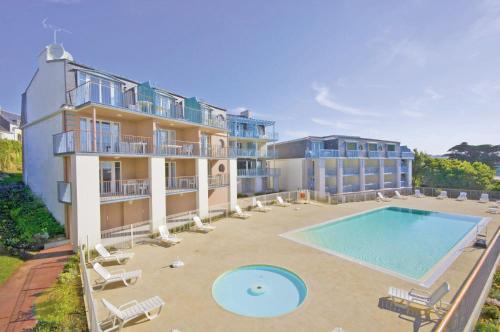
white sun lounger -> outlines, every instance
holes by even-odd
[[[479,203],[488,203],[489,201],[489,194],[487,193],[482,193],[479,200]]]
[[[424,307],[425,309],[434,311],[438,316],[442,310],[442,299],[450,290],[449,283],[445,282],[440,286],[432,293],[427,292],[427,291],[411,289],[410,291],[406,291],[395,287],[389,287],[388,295],[392,298],[393,303],[400,299],[402,303],[406,303],[406,307],[408,312],[410,305],[419,305]]]
[[[397,199],[401,199],[405,200],[409,198],[406,196],[401,195],[400,192],[396,190],[395,193],[395,198]]]
[[[500,206],[495,207],[493,206],[491,207],[489,207],[486,212],[493,214],[500,214]]]
[[[98,286],[102,289],[107,285],[111,283],[119,282],[123,282],[127,286],[132,285],[130,284],[135,284],[142,274],[142,270],[136,270],[127,272],[123,269],[110,271],[97,262],[93,264],[93,268],[100,278],[95,281]]]
[[[120,264],[126,263],[125,262],[129,259],[131,259],[134,255],[134,253],[130,253],[126,252],[118,251],[109,252],[102,244],[96,244],[95,246],[95,250],[97,251],[100,256],[94,259],[94,261],[99,262],[111,262],[115,261]]]
[[[287,207],[291,205],[290,203],[284,201],[282,197],[281,196],[277,196],[277,202],[278,204],[276,205],[283,207]]]
[[[377,192],[377,201],[382,201],[386,202],[391,201],[391,199],[384,196],[381,192]]]
[[[149,320],[155,319],[160,313],[165,303],[160,297],[155,296],[139,303],[138,301],[134,300],[126,303],[118,307],[116,307],[104,298],[102,300],[103,304],[109,312],[108,317],[103,322],[99,322],[101,326],[110,325],[112,326],[107,328],[102,332],[112,331],[117,329],[120,330],[129,321],[139,317],[144,316]]]
[[[201,231],[202,232],[207,233],[215,229],[216,227],[212,225],[203,224],[199,216],[193,216],[193,220],[195,224],[195,230]]]
[[[178,238],[175,234],[171,234],[168,229],[167,225],[161,225],[160,227],[159,225],[159,230],[160,236],[157,238],[162,242],[169,245],[174,245],[180,243],[182,240],[182,238]]]
[[[271,211],[271,208],[263,206],[262,202],[258,200],[256,202],[256,211],[263,212],[267,212]]]
[[[438,194],[437,199],[446,199],[448,198],[447,191],[441,191],[439,195]]]
[[[242,211],[241,207],[238,205],[236,205],[235,208],[235,216],[240,218],[242,219],[246,219],[252,216],[248,213]]]
[[[466,201],[467,199],[467,193],[465,192],[460,192],[460,193],[456,200],[459,201]]]
[[[423,195],[419,189],[415,189],[415,197],[418,198],[423,198],[425,197],[424,193]]]

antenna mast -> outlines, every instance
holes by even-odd
[[[57,44],[57,33],[60,32],[64,32],[70,34],[71,34],[71,31],[61,27],[47,23],[48,18],[44,18],[46,19],[43,19],[42,24],[45,29],[49,29],[53,31],[53,43],[56,44]]]

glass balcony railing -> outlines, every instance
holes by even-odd
[[[384,153],[381,151],[368,151],[368,157],[371,158],[380,158],[384,157]]]
[[[359,175],[359,168],[354,168],[348,167],[350,168],[344,168],[343,171],[343,175],[346,176],[350,176]]]
[[[405,151],[406,152],[401,152],[401,158],[406,159],[412,159],[414,158],[414,154],[413,152]]]
[[[325,176],[329,177],[333,177],[337,175],[337,169],[325,169]]]
[[[278,154],[277,151],[269,150],[265,151],[260,151],[252,149],[236,149],[232,148],[231,151],[231,155],[232,157],[245,158],[276,158]]]
[[[269,176],[279,176],[280,174],[280,169],[274,168],[257,168],[253,169],[238,169],[237,173],[239,177],[250,177]]]
[[[146,196],[150,194],[150,183],[149,179],[129,179],[125,180],[103,181],[100,182],[100,191],[101,201],[116,200],[131,198],[139,196]]]
[[[377,167],[365,167],[365,175],[371,175],[378,174],[379,170]]]
[[[389,174],[396,173],[396,167],[384,167],[384,172],[385,174]]]
[[[193,109],[182,104],[173,102],[167,105],[158,105],[155,101],[154,93],[146,95],[138,94],[136,101],[133,93],[123,92],[120,86],[115,86],[114,83],[103,83],[87,82],[67,92],[67,102],[71,105],[77,107],[89,103],[100,104],[120,108],[124,108],[131,111],[153,115],[170,119],[192,123],[227,130],[228,127],[226,118],[221,116],[212,116],[205,110]]]
[[[208,187],[210,188],[214,188],[221,187],[229,185],[229,178],[227,174],[218,174],[220,175],[210,176],[208,178]]]
[[[403,173],[407,173],[408,171],[408,166],[401,166],[401,172]]]
[[[387,158],[394,158],[398,157],[398,153],[395,151],[387,151]]]
[[[231,130],[230,135],[231,137],[250,138],[260,139],[271,140],[278,140],[279,138],[279,134],[275,132],[262,132],[255,130]]]
[[[307,150],[305,154],[306,158],[321,158],[336,157],[340,157],[340,155],[339,150],[327,149],[321,149],[317,150]]]
[[[347,150],[346,152],[346,156],[349,158],[356,158],[360,157],[361,153],[361,151],[357,150]]]

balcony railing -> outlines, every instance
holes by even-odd
[[[306,158],[321,158],[336,157],[340,157],[340,155],[339,150],[327,149],[322,149],[318,150],[314,150],[316,151],[310,150],[306,151]]]
[[[157,144],[155,150],[157,155],[168,156],[182,156],[187,157],[196,156],[200,156],[200,144],[195,142],[189,142],[173,140],[165,143]]]
[[[272,168],[256,168],[254,169],[238,169],[238,173],[237,173],[239,177],[249,177],[268,176],[279,176],[280,174],[280,169]]]
[[[337,169],[325,169],[325,176],[330,177],[336,176],[337,174]]]
[[[412,152],[401,152],[401,158],[406,159],[413,159],[414,157],[414,153]]]
[[[153,151],[152,137],[144,137],[128,135],[120,135],[112,133],[102,133],[94,135],[92,131],[84,131],[74,130],[53,135],[53,150],[54,154],[75,153],[98,153],[121,154],[133,154],[137,155],[151,154]]]
[[[348,176],[359,175],[359,168],[344,168],[343,170],[343,174],[344,176]]]
[[[150,183],[149,179],[129,179],[127,180],[101,181],[100,186],[100,193],[102,201],[110,200],[131,198],[139,196],[146,196],[150,194]]]
[[[178,192],[195,190],[198,188],[198,184],[197,177],[195,176],[184,176],[180,177],[167,177],[166,180],[166,190],[167,194],[174,192]]]
[[[396,167],[384,167],[384,172],[385,174],[389,174],[396,173]]]
[[[349,158],[356,158],[360,157],[361,153],[361,151],[357,150],[347,150],[346,152],[346,156]]]
[[[348,184],[343,186],[343,192],[353,192],[360,191],[360,185],[358,184]]]
[[[71,183],[62,181],[58,181],[57,183],[58,201],[62,203],[67,203],[71,204],[72,202],[71,189]]]
[[[377,167],[366,167],[365,170],[365,175],[371,175],[378,174],[379,170]]]
[[[398,157],[398,153],[395,151],[387,151],[387,158],[394,158]]]
[[[384,152],[380,151],[368,151],[368,157],[371,158],[380,158],[384,157]]]
[[[276,158],[278,154],[277,151],[270,150],[266,150],[262,151],[251,149],[233,149],[235,148],[231,149],[231,155],[232,157],[249,158]]]
[[[275,132],[260,132],[256,130],[232,130],[229,135],[233,137],[246,138],[264,139],[267,140],[278,140],[279,138],[279,134]]]
[[[164,106],[158,105],[154,102],[155,98],[154,94],[150,95],[144,95],[138,94],[137,101],[131,98],[132,94],[123,93],[119,87],[113,86],[113,83],[104,84],[92,82],[87,82],[67,92],[67,102],[71,105],[77,107],[87,103],[92,103],[121,108],[140,113],[144,113],[161,117],[203,125],[227,130],[227,119],[220,117],[212,117],[206,110],[193,109],[177,103],[173,103],[168,106]]]
[[[201,156],[205,156],[211,158],[229,158],[231,157],[230,148],[220,146],[212,145],[211,146],[203,147],[201,149]]]
[[[221,175],[209,176],[208,179],[208,186],[209,188],[213,188],[225,186],[229,185],[229,178],[227,174],[219,174]]]
[[[403,173],[407,173],[408,171],[408,166],[401,166],[401,172]]]

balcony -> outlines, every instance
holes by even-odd
[[[396,158],[398,157],[398,153],[395,151],[387,151],[387,158]]]
[[[55,155],[70,153],[91,153],[114,154],[123,154],[142,155],[151,154],[153,151],[153,143],[151,137],[144,137],[128,135],[119,135],[112,132],[95,135],[90,131],[84,131],[74,130],[53,135],[53,151]]]
[[[201,152],[201,156],[205,156],[209,158],[220,159],[231,158],[232,156],[230,152],[230,148],[220,146],[212,145],[213,146],[202,147]]]
[[[100,190],[101,202],[108,202],[123,201],[133,199],[137,199],[146,197],[150,195],[150,183],[149,179],[129,179],[127,180],[101,181],[100,186]]]
[[[384,167],[384,174],[392,174],[396,173],[396,167]]]
[[[325,176],[328,177],[335,177],[337,174],[337,169],[325,169]]]
[[[238,177],[258,177],[275,176],[279,176],[280,174],[280,169],[274,168],[256,168],[254,169],[238,169]]]
[[[231,151],[231,155],[232,157],[243,158],[260,158],[264,159],[271,158],[276,158],[278,154],[277,151],[268,150],[266,151],[260,151],[253,149],[236,149],[232,148]]]
[[[176,177],[166,178],[166,195],[178,194],[180,193],[196,191],[198,188],[198,181],[196,176],[184,176],[180,177]]]
[[[373,190],[378,189],[378,183],[366,183],[365,186],[365,190]]]
[[[379,173],[379,169],[376,167],[366,167],[365,170],[365,175],[377,175]]]
[[[404,151],[406,152],[401,152],[401,158],[404,159],[414,159],[414,153],[412,152]]]
[[[70,204],[72,203],[71,188],[71,183],[66,182],[62,181],[58,181],[57,184],[58,201],[62,203],[66,203]]]
[[[200,144],[195,142],[189,142],[173,140],[163,144],[156,145],[155,150],[155,154],[163,156],[168,156],[189,157],[200,156]]]
[[[346,157],[349,158],[356,158],[360,157],[361,153],[361,151],[357,150],[347,150],[346,153]]]
[[[252,138],[266,140],[270,140],[275,141],[279,139],[279,134],[275,132],[262,132],[255,130],[232,130],[230,133],[230,137],[245,138]]]
[[[306,151],[306,158],[325,158],[340,157],[340,155],[339,150],[325,149],[321,149],[316,151],[310,150]]]
[[[359,168],[344,168],[343,171],[343,175],[346,176],[358,176],[359,174]]]
[[[384,156],[384,152],[380,151],[368,151],[368,157],[371,158],[383,158]]]
[[[229,179],[228,174],[219,174],[221,175],[209,176],[208,177],[208,188],[211,189],[227,186],[229,185]]]
[[[220,117],[210,117],[208,111],[190,108],[178,103],[173,103],[166,105],[160,105],[157,101],[157,94],[154,92],[146,94],[139,93],[136,101],[133,97],[134,93],[122,92],[120,87],[111,87],[112,83],[103,84],[92,82],[87,82],[67,92],[67,104],[77,107],[90,103],[113,107],[120,108],[139,113],[147,114],[174,120],[212,127],[227,130],[227,119]]]
[[[401,167],[401,173],[407,173],[408,171],[408,166],[404,165],[402,166]]]
[[[343,192],[353,192],[360,191],[360,186],[357,184],[347,184],[349,185],[344,185],[343,190]]]

